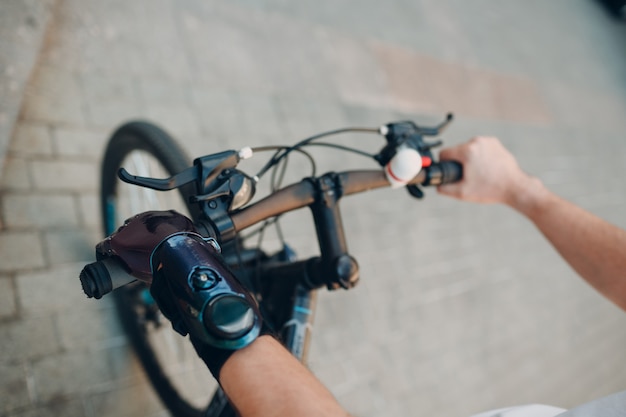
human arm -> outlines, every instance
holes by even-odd
[[[626,311],[626,232],[573,204],[557,196],[546,188],[539,179],[530,176],[521,170],[513,155],[494,137],[477,137],[462,145],[442,150],[439,158],[456,160],[462,163],[464,171],[464,180],[454,184],[448,184],[438,187],[440,193],[467,201],[482,203],[501,203],[509,206],[525,216],[535,225],[576,272],[601,293]]]
[[[348,417],[348,413],[341,407],[331,394],[312,374],[271,336],[261,336],[246,348],[236,351],[224,364],[220,373],[220,384],[231,401],[242,417],[263,416],[332,416]]]

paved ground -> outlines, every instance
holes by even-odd
[[[53,0],[8,0],[1,3],[0,24],[0,85],[0,173],[1,171],[11,134],[18,117],[26,86],[39,54],[46,30],[50,20]]]
[[[267,143],[289,143],[318,131],[348,125],[375,126],[398,117],[433,123],[452,110],[458,119],[443,137],[451,145],[478,133],[499,135],[528,171],[537,175],[557,193],[625,228],[626,192],[622,170],[626,160],[626,26],[613,22],[592,0],[526,1],[428,1],[424,0],[287,2],[281,1],[96,1],[62,0],[58,7],[10,145],[2,176],[0,248],[0,416],[156,416],[165,414],[146,382],[117,323],[110,299],[94,302],[83,298],[76,278],[100,234],[96,204],[99,161],[108,133],[122,121],[139,117],[156,121],[175,135],[192,154]],[[321,293],[310,366],[346,407],[358,416],[461,416],[510,404],[540,402],[567,407],[626,388],[626,316],[582,283],[526,221],[505,208],[466,205],[430,193],[424,202],[411,201],[403,192],[382,191],[344,201],[343,208],[351,250],[362,266],[362,285],[351,293]],[[315,251],[306,213],[288,218],[285,226],[302,255]],[[343,155],[320,157],[323,166],[355,162]],[[363,146],[377,147],[375,140],[365,137]]]

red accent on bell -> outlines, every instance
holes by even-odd
[[[428,167],[432,164],[432,160],[430,157],[426,156],[422,156],[421,158],[422,162],[422,167]]]
[[[395,175],[391,169],[391,165],[389,162],[385,168],[387,172],[394,180],[399,182],[401,183],[405,183],[407,182],[399,178]]]

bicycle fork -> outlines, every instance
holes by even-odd
[[[306,363],[310,344],[314,315],[317,299],[317,290],[310,290],[299,284],[295,287],[294,302],[291,317],[284,325],[282,331],[282,339],[285,346],[295,357],[303,363]]]

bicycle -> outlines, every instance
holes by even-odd
[[[424,136],[437,136],[453,120],[450,113],[445,121],[435,127],[421,127],[410,121],[390,123],[379,128],[345,128],[315,135],[290,146],[278,146],[226,151],[197,158],[191,164],[181,147],[163,129],[146,122],[130,122],[118,128],[109,141],[102,164],[101,201],[103,228],[107,237],[131,215],[149,210],[176,208],[187,213],[202,236],[221,247],[221,255],[243,284],[257,299],[266,321],[277,331],[283,344],[302,362],[306,362],[317,289],[325,287],[331,290],[352,288],[358,282],[358,263],[348,252],[338,203],[345,196],[387,186],[405,187],[413,197],[423,198],[420,186],[437,185],[457,181],[462,177],[462,167],[455,161],[435,162],[431,149],[442,142],[425,142]],[[171,330],[150,294],[148,286],[128,274],[122,266],[101,259],[81,271],[81,283],[87,296],[99,298],[117,288],[113,293],[123,326],[135,351],[157,394],[174,416],[235,416],[219,385],[209,402],[203,397],[212,378],[187,341]],[[292,248],[284,242],[278,220],[282,214],[305,207],[311,208],[321,255],[298,261]],[[315,145],[355,152],[374,159],[384,169],[325,173],[316,177],[314,160],[304,148]],[[385,137],[387,143],[375,154],[336,144],[316,141],[320,138],[348,132],[375,133]],[[279,189],[291,152],[301,153],[312,163],[314,173],[301,181]],[[274,253],[267,253],[260,248],[262,237],[254,246],[244,244],[251,236],[262,235],[268,225],[275,225],[283,247]],[[239,162],[260,151],[274,151],[273,155],[257,174],[252,177],[237,169]],[[251,204],[257,183],[272,169],[271,194]],[[242,231],[260,223],[260,228],[246,236]],[[169,345],[174,354],[166,355],[160,350]],[[202,382],[190,383],[191,378],[203,378]],[[177,192],[181,199],[165,191]],[[125,168],[131,169],[137,176],[130,174]],[[205,374],[196,375],[199,368]]]

